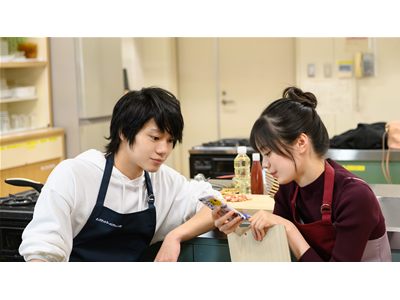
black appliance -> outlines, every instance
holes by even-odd
[[[13,262],[24,261],[23,257],[19,254],[18,249],[22,241],[22,233],[25,228],[32,219],[34,209],[39,193],[37,190],[29,190],[21,193],[13,194],[0,198],[0,262]]]
[[[216,179],[221,176],[232,175],[234,174],[234,159],[237,155],[237,146],[246,146],[247,150],[247,154],[252,161],[252,155],[255,151],[250,145],[249,139],[222,139],[217,141],[205,143],[199,146],[196,146],[189,150],[190,178],[194,178],[197,174],[202,173],[207,178]]]

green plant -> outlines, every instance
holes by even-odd
[[[9,55],[10,54],[11,54],[17,51],[18,51],[18,44],[26,41],[26,37],[2,37],[2,39],[8,42]]]

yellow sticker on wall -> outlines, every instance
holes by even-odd
[[[8,145],[7,144],[6,149],[12,149],[24,147],[24,144],[13,144],[12,145]]]
[[[365,165],[343,165],[343,167],[349,171],[365,171]]]

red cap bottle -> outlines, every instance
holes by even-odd
[[[251,173],[251,194],[263,194],[264,190],[263,182],[262,169],[260,161],[260,154],[258,153],[253,153],[252,156],[252,160],[253,160],[252,164]]]

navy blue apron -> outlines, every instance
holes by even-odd
[[[149,208],[143,211],[125,214],[121,214],[103,206],[113,167],[114,161],[114,153],[107,157],[105,169],[97,199],[95,206],[88,220],[80,232],[73,240],[73,246],[69,261],[74,262],[92,261],[99,262],[115,262],[138,261],[143,252],[149,245],[154,235],[156,224],[156,212],[154,204],[154,197],[149,174],[145,170],[145,176],[148,195]]]

